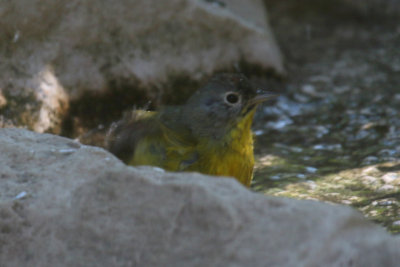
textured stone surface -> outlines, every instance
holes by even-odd
[[[30,77],[23,77],[17,78],[10,75],[0,78],[0,127],[7,127],[18,126],[26,127],[35,131],[40,132],[50,131],[54,133],[60,133],[61,129],[62,120],[68,110],[69,98],[62,85],[60,84],[51,67],[47,66]],[[6,85],[1,85],[2,82],[6,82]],[[6,76],[9,72],[5,70]]]
[[[347,207],[314,202],[262,196],[246,189],[232,179],[217,178],[195,174],[166,173],[150,167],[135,168],[125,166],[110,154],[101,149],[81,145],[71,140],[55,136],[14,129],[0,129],[0,266],[7,266],[397,266],[400,259],[400,240],[387,234],[383,229],[367,221],[357,212]]]
[[[15,0],[0,3],[0,94],[6,97],[6,101],[0,97],[0,127],[11,125],[25,126],[38,132],[51,131],[56,133],[59,122],[65,114],[68,99],[77,99],[85,92],[103,92],[116,87],[147,90],[151,87],[164,88],[172,79],[184,77],[188,80],[198,80],[220,69],[231,69],[239,62],[283,72],[281,55],[269,28],[264,3],[260,0],[252,0],[245,3],[236,0],[224,1],[177,0],[167,1],[99,1],[87,0],[83,1]],[[48,98],[52,99],[55,94],[57,98],[50,104],[46,102]],[[18,109],[13,108],[13,101],[18,105]]]
[[[320,0],[266,0],[274,32],[286,56],[288,79],[286,92],[282,94],[273,109],[265,110],[265,119],[256,121],[253,128],[264,130],[257,136],[256,151],[256,158],[264,158],[263,166],[256,169],[253,188],[264,193],[297,198],[309,198],[338,203],[346,203],[360,210],[369,218],[385,226],[391,232],[400,233],[400,226],[396,223],[400,218],[400,188],[395,181],[384,187],[383,176],[390,171],[400,175],[400,101],[400,54],[398,50],[400,42],[398,11],[399,0],[334,0],[330,1]],[[269,116],[278,118],[273,122],[265,122]],[[309,166],[317,168],[315,174],[307,170]],[[390,3],[390,14],[384,11]],[[267,155],[274,156],[268,160]]]

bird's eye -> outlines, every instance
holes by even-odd
[[[240,95],[234,92],[228,92],[227,94],[226,92],[225,98],[225,102],[230,105],[232,105],[237,104],[240,100]]]

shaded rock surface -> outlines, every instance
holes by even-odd
[[[237,0],[219,1],[176,0],[170,1],[136,1],[101,2],[89,0],[83,1],[18,0],[14,1],[3,1],[0,6],[0,108],[0,127],[12,125],[25,126],[39,132],[51,131],[58,134],[60,121],[66,115],[68,100],[76,100],[86,92],[101,93],[111,90],[124,88],[126,94],[135,95],[135,91],[144,91],[147,96],[161,94],[174,77],[184,77],[187,83],[191,80],[199,80],[217,70],[228,69],[241,62],[266,69],[273,69],[278,72],[283,72],[281,55],[269,28],[264,3],[260,0],[254,0],[243,3]],[[18,110],[13,103],[19,106]]]
[[[308,201],[303,201],[264,196],[252,192],[239,185],[234,179],[218,178],[191,173],[167,173],[155,168],[146,167],[136,168],[125,166],[110,154],[99,148],[85,146],[66,138],[15,129],[0,129],[0,266],[7,266],[397,266],[400,261],[400,239],[392,237],[381,228],[369,222],[351,208]]]

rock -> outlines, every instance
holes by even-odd
[[[316,87],[314,85],[310,84],[303,84],[301,88],[301,92],[309,96],[316,98],[321,98],[325,96],[326,97],[323,93],[317,91]]]
[[[9,84],[2,88],[1,82],[2,78],[0,76],[0,107],[1,111],[0,118],[0,127],[23,126],[38,132],[50,131],[54,133],[60,133],[61,129],[62,120],[68,109],[68,97],[63,87],[59,82],[51,67],[45,67],[28,79],[23,81],[19,80]]]
[[[378,168],[375,166],[369,166],[362,170],[362,174],[367,175],[371,175],[378,174],[380,172]]]
[[[398,173],[392,172],[388,172],[390,173],[387,173],[380,178],[387,184],[395,184],[395,183],[400,181],[400,175]]]
[[[397,190],[398,189],[394,186],[390,184],[386,184],[382,186],[376,191],[379,192],[384,193],[389,192],[393,192]]]
[[[305,167],[305,168],[308,173],[315,173],[319,170],[317,168],[309,166]]]
[[[368,221],[359,213],[348,207],[319,203],[315,201],[298,200],[264,196],[251,192],[233,179],[211,177],[193,173],[173,173],[163,172],[150,167],[133,168],[125,165],[103,149],[83,145],[68,139],[47,134],[40,134],[18,129],[0,129],[0,217],[0,266],[14,266],[397,266],[400,259],[400,239],[389,235],[380,227]]]
[[[362,164],[363,165],[369,165],[377,162],[380,160],[375,156],[367,156],[367,157],[363,159]]]
[[[373,176],[368,175],[364,175],[360,177],[361,180],[364,185],[378,185],[379,183],[378,178],[377,178]]]
[[[284,72],[281,55],[267,22],[267,17],[263,0],[254,0],[245,2],[236,0],[216,1],[202,1],[184,0],[160,1],[150,0],[145,2],[137,0],[99,3],[93,0],[80,1],[24,0],[4,1],[0,7],[0,15],[2,19],[0,30],[0,96],[0,107],[3,111],[0,117],[0,127],[9,126],[25,126],[34,131],[59,133],[59,123],[66,114],[68,102],[80,98],[85,92],[102,93],[108,90],[125,88],[129,91],[148,90],[148,96],[155,87],[161,90],[178,78],[184,78],[188,84],[191,80],[196,81],[218,70],[225,69],[232,69],[235,64],[242,62],[249,66],[272,69],[279,73]]]
[[[7,104],[7,100],[4,96],[0,90],[0,109],[6,106]]]
[[[315,150],[325,150],[334,151],[338,151],[342,150],[342,145],[340,144],[316,144],[318,145],[314,145],[313,148]]]

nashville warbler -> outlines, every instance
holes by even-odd
[[[111,127],[108,134],[106,146],[110,151],[129,165],[153,165],[172,171],[197,171],[205,174],[235,177],[239,181],[246,186],[250,185],[253,175],[254,158],[253,151],[253,138],[251,127],[255,111],[258,104],[275,96],[271,94],[259,94],[243,74],[216,74],[207,84],[192,95],[184,105],[172,106],[167,106],[158,111],[135,110]]]

